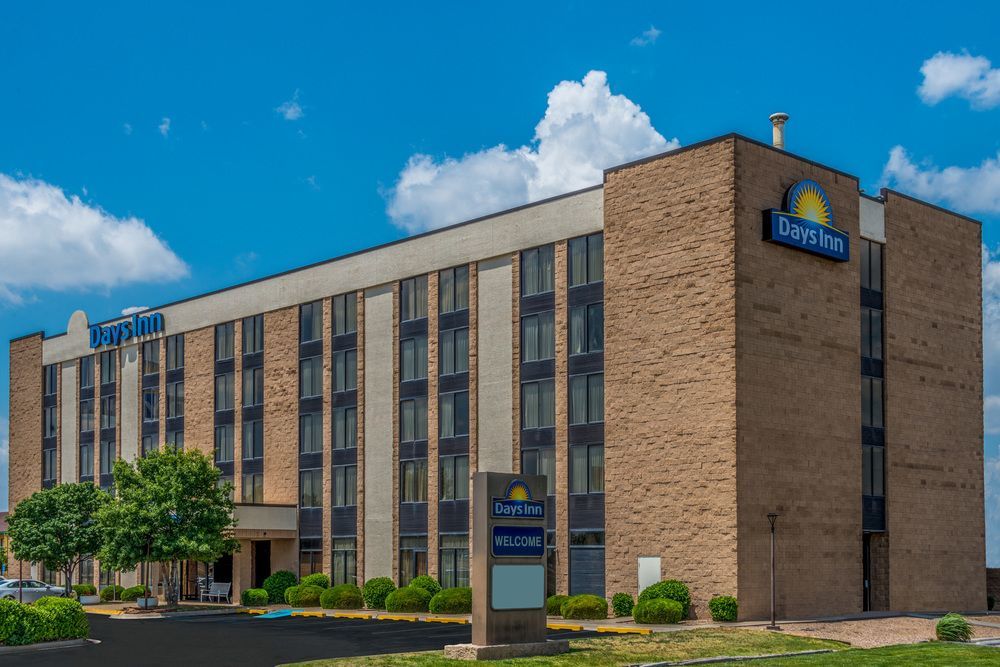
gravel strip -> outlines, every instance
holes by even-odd
[[[886,618],[852,621],[795,624],[789,623],[781,624],[786,633],[846,642],[856,647],[865,648],[872,648],[897,644],[914,643],[935,639],[935,620],[905,617]],[[978,636],[989,636],[993,629],[974,626]],[[979,630],[989,631],[984,633]]]

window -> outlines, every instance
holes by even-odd
[[[263,458],[264,441],[263,424],[262,420],[243,421],[242,432],[242,457],[244,460],[253,459],[259,459]]]
[[[400,309],[401,321],[408,321],[427,317],[427,276],[421,276],[401,281],[400,294]]]
[[[439,435],[443,438],[469,435],[469,395],[467,391],[453,393],[441,394],[439,398]]]
[[[185,364],[184,357],[184,334],[178,334],[167,338],[166,359],[167,371],[174,370],[183,368]]]
[[[94,429],[94,400],[91,399],[80,401],[79,427],[81,432],[92,432]]]
[[[401,587],[408,585],[415,577],[427,574],[427,536],[409,536],[400,538],[399,574]]]
[[[94,559],[91,557],[87,558],[81,559],[79,563],[79,573],[77,579],[81,584],[92,584],[94,579]]]
[[[252,473],[242,475],[242,503],[247,504],[263,504],[263,473]]]
[[[141,456],[145,457],[157,449],[155,436],[150,435],[146,435],[141,437]]]
[[[234,457],[234,430],[231,424],[215,426],[215,459],[216,463],[227,462],[232,462]]]
[[[884,447],[878,446],[863,445],[863,496],[881,497],[885,495],[884,482]]]
[[[99,576],[99,588],[102,590],[108,587],[116,584],[116,571],[110,568],[101,568]]]
[[[578,445],[570,447],[570,494],[604,493],[604,447],[602,443],[593,445]]]
[[[400,501],[405,503],[412,502],[427,502],[427,459],[415,459],[400,462]]]
[[[58,364],[53,364],[44,367],[43,375],[44,395],[55,395],[57,391],[58,381]]]
[[[56,474],[56,449],[47,449],[42,451],[42,479],[47,482],[55,480]]]
[[[116,427],[116,398],[113,394],[109,396],[102,396],[100,400],[100,425],[101,429],[110,429]]]
[[[143,365],[143,375],[151,375],[159,373],[159,358],[160,348],[158,340],[144,342],[142,347]]]
[[[554,252],[553,245],[522,251],[520,276],[521,280],[521,295],[525,296],[554,291]]]
[[[356,584],[356,538],[333,538],[333,585],[338,585],[347,583]]]
[[[554,380],[550,379],[540,381],[523,383],[521,401],[522,425],[523,429],[554,427],[555,423]]]
[[[568,242],[569,262],[569,287],[603,281],[603,234],[595,234],[590,236],[573,239]]]
[[[47,438],[56,437],[58,425],[57,416],[57,410],[56,406],[44,407],[43,418],[43,437]]]
[[[322,356],[317,356],[300,360],[299,395],[300,399],[320,396],[322,393]]]
[[[346,466],[337,466],[333,467],[333,505],[338,507],[347,506],[353,506],[357,504],[357,465],[348,465]]]
[[[469,309],[469,272],[467,266],[461,266],[439,272],[439,307],[441,313],[448,313]]]
[[[861,252],[861,287],[867,289],[879,292],[882,292],[882,265],[883,247],[881,244],[863,239],[860,240]]]
[[[521,324],[521,357],[523,362],[527,362],[555,358],[554,311],[548,311],[523,317]]]
[[[457,456],[443,456],[439,458],[439,500],[460,500],[469,498],[469,458],[467,454]]]
[[[80,359],[80,388],[89,388],[94,386],[94,363],[95,361],[93,356],[87,356]]]
[[[311,508],[322,507],[322,477],[323,469],[300,470],[300,508]]]
[[[570,376],[569,381],[570,402],[569,407],[569,424],[576,424],[599,423],[604,421],[604,373]]]
[[[442,331],[439,336],[440,348],[440,376],[449,375],[468,372],[468,328]]]
[[[255,315],[243,319],[242,326],[242,351],[244,355],[252,354],[262,352],[264,347],[264,315]]]
[[[234,409],[234,373],[226,373],[215,376],[215,412],[225,411]]]
[[[80,445],[79,452],[80,459],[79,464],[79,474],[80,478],[92,478],[94,473],[94,452],[92,443],[85,443]]]
[[[167,399],[166,406],[167,414],[167,418],[174,418],[184,416],[184,381],[166,384]]]
[[[884,428],[883,414],[883,403],[884,399],[883,392],[883,380],[880,378],[862,376],[862,426],[880,428]]]
[[[217,481],[217,488],[225,490],[226,493],[231,502],[234,500],[234,484],[232,475],[220,475]]]
[[[243,370],[243,388],[242,403],[243,407],[257,406],[263,404],[264,394],[264,369],[260,367]]]
[[[440,582],[443,588],[464,587],[469,587],[469,542],[467,533],[459,535],[440,535]]]
[[[312,303],[300,305],[300,343],[309,342],[319,340],[322,336],[322,301],[317,301]]]
[[[145,422],[157,421],[159,418],[159,392],[158,388],[147,388],[142,390],[142,398],[143,420]]]
[[[311,574],[323,572],[322,563],[322,538],[300,538],[299,575],[300,579]]]
[[[400,340],[400,371],[402,381],[425,379],[427,375],[427,338],[425,334],[411,338]]]
[[[604,303],[596,303],[585,306],[574,307],[570,309],[569,353],[572,355],[600,351],[604,349]]]
[[[554,448],[541,448],[539,449],[530,449],[522,450],[522,473],[528,475],[545,475],[547,480],[547,495],[555,495],[555,463]]]
[[[357,326],[357,298],[355,294],[351,293],[333,297],[332,303],[334,322],[334,335],[341,335],[356,332]]]
[[[299,432],[300,447],[299,449],[300,453],[315,453],[322,452],[322,413],[308,413],[299,416],[300,426]]]
[[[357,435],[357,411],[356,407],[342,407],[333,409],[333,449],[346,449],[356,447]]]
[[[232,359],[234,356],[234,322],[223,323],[215,327],[215,357],[216,361]]]
[[[181,451],[184,447],[184,430],[173,430],[166,432],[166,439],[165,439],[167,447],[175,450],[176,451]]]
[[[881,360],[883,352],[882,347],[883,334],[882,327],[882,317],[883,311],[878,309],[862,307],[861,312],[862,329],[861,338],[861,356],[872,359]]]
[[[400,401],[400,442],[407,442],[427,440],[427,403],[426,398],[417,398]]]
[[[335,352],[333,354],[333,372],[334,392],[340,392],[352,390],[356,390],[357,386],[357,349],[351,349]]]
[[[604,531],[572,530],[570,533],[570,546],[604,546],[605,542],[605,536]]]
[[[116,352],[113,350],[100,353],[100,368],[101,384],[104,385],[115,382],[116,378],[116,367],[117,363]]]
[[[113,467],[116,456],[115,445],[114,441],[107,439],[100,440],[100,475],[107,475],[113,473]]]

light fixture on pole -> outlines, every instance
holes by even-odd
[[[780,629],[776,624],[775,591],[775,523],[779,515],[771,511],[767,516],[770,526],[770,582],[771,586],[770,595],[770,623],[767,629],[776,630]]]

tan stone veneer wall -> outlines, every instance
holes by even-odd
[[[42,439],[42,405],[41,398],[43,391],[42,348],[42,334],[37,334],[10,341],[9,424],[9,459],[16,464],[9,467],[9,509],[14,512],[18,503],[42,487],[41,455]],[[12,558],[8,566],[11,572],[18,572],[21,564]],[[24,562],[25,577],[30,571],[30,563]]]
[[[985,610],[985,579],[982,388],[981,227],[975,222],[910,199],[895,192],[885,191],[886,244],[885,249],[886,489],[890,563],[890,596],[892,609],[921,610]]]
[[[638,557],[662,556],[662,578],[678,578],[690,585],[695,615],[707,616],[707,601],[713,594],[737,592],[736,495],[736,358],[734,223],[734,140],[727,139],[607,173],[605,180],[605,332],[606,488],[606,592],[638,592]]]
[[[208,327],[185,333],[185,449],[196,450],[214,459],[215,444],[214,437],[214,327]]]
[[[264,315],[265,344],[264,349],[264,503],[296,505],[299,501],[298,466],[298,419],[299,365],[298,306],[269,312]]]

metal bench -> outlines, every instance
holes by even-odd
[[[225,583],[213,582],[207,591],[202,592],[201,597],[201,601],[215,599],[220,602],[224,600],[229,603],[230,597],[231,583]]]

